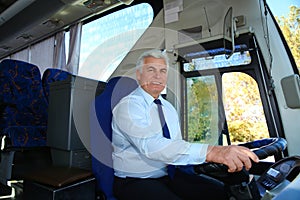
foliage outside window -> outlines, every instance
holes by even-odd
[[[269,137],[268,130],[264,113],[257,84],[253,78],[246,74],[239,72],[233,72],[231,73],[227,73],[222,76],[223,88],[223,99],[226,117],[231,140],[232,143],[241,142],[246,142]]]
[[[293,56],[295,60],[299,73],[300,71],[300,7],[292,6],[290,6],[290,11],[287,17],[282,16],[278,17],[278,16],[275,17],[278,23],[287,42],[291,50]]]
[[[206,76],[204,77],[195,77],[186,79],[187,83],[187,107],[188,117],[187,121],[188,131],[188,140],[191,142],[203,142],[211,144],[216,144],[218,140],[218,133],[219,135],[218,126],[218,95],[214,76]]]

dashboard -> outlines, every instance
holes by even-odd
[[[283,159],[279,161],[274,164],[262,175],[257,179],[256,183],[259,193],[263,200],[272,199],[280,200],[295,199],[300,199],[300,156],[292,156]]]

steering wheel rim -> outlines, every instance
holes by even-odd
[[[257,155],[260,160],[263,159],[264,159],[270,156],[275,155],[281,152],[285,149],[287,145],[287,141],[285,139],[281,138],[267,138],[265,139],[257,140],[250,142],[239,144],[239,146],[243,146],[248,148],[250,149],[259,148],[253,151],[253,152]]]
[[[228,172],[228,168],[226,165],[217,163],[202,163],[204,164],[197,165],[193,168],[197,174],[204,174],[220,180],[226,183],[230,184],[234,184],[244,182],[248,182],[249,180],[249,173],[244,168],[242,171],[233,173]],[[250,142],[240,144],[237,146],[242,146],[246,147],[250,149],[256,149],[252,151],[258,156],[258,158],[261,160],[273,155],[275,155],[281,152],[286,148],[287,144],[286,140],[283,138],[267,138],[265,139],[257,140]]]

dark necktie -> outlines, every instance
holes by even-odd
[[[169,139],[170,139],[170,135],[168,127],[165,121],[164,115],[162,109],[161,101],[159,99],[155,99],[154,102],[156,104],[157,104],[159,116],[163,132],[163,136]],[[173,165],[168,165],[167,168],[168,174],[170,178],[173,178],[175,173],[175,166]]]

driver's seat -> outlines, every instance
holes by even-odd
[[[113,151],[111,143],[112,137],[112,130],[111,126],[112,116],[112,111],[117,103],[124,97],[128,95],[135,89],[138,87],[136,80],[128,77],[115,77],[109,80],[104,90],[100,95],[96,97],[94,102],[91,104],[90,113],[90,131],[91,143],[92,165],[92,170],[97,182],[98,197],[102,200],[117,200],[113,194],[114,171],[112,167],[112,151]],[[193,166],[189,165],[187,166],[180,166],[180,171],[184,173],[191,174],[195,173]],[[218,184],[218,186],[222,183],[218,181],[205,175],[201,175],[203,179],[207,180],[208,182]]]
[[[109,80],[104,90],[100,95],[96,97],[94,102],[92,103],[90,113],[90,128],[91,142],[92,164],[92,169],[97,182],[97,188],[100,193],[100,199],[112,200],[116,199],[113,194],[114,171],[112,167],[112,147],[111,143],[112,137],[112,130],[111,126],[112,116],[112,111],[115,106],[121,99],[129,94],[138,87],[136,80],[128,77],[123,77],[115,77]]]

